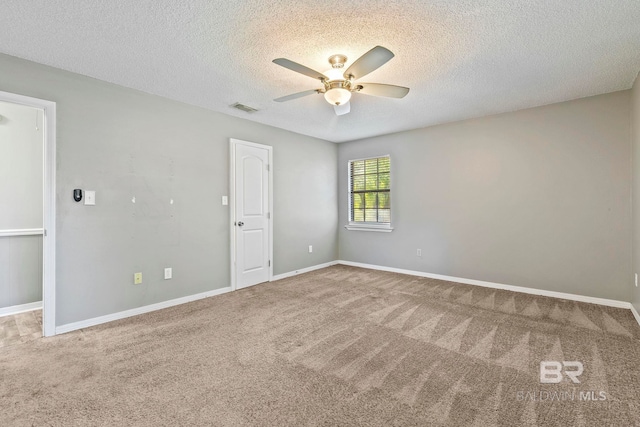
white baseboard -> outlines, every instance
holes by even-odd
[[[42,300],[37,302],[29,303],[20,305],[16,305],[2,308],[0,308],[0,317],[8,316],[35,310],[42,309],[43,305]]]
[[[339,260],[313,266],[278,275],[272,277],[272,281],[275,281],[339,264],[351,266],[411,275],[498,289],[564,299],[613,307],[630,309],[640,325],[640,316],[633,305],[628,302],[570,294],[566,293],[536,289],[442,275],[355,262]],[[190,302],[201,299],[226,293],[232,291],[231,286],[206,292],[123,311],[107,315],[67,324],[56,327],[56,335],[101,324]],[[24,305],[0,308],[0,317],[43,308],[41,301]]]
[[[630,308],[632,312],[632,313],[639,325],[640,325],[640,315],[633,305],[632,303]]]
[[[272,277],[271,281],[276,281],[297,275],[328,267],[335,265],[339,263],[339,261],[332,261],[326,263],[313,266],[281,274]]]
[[[339,264],[384,271],[399,273],[416,276],[436,279],[473,285],[497,289],[550,297],[608,306],[612,307],[628,309],[632,307],[630,302],[578,295],[560,292],[537,289],[470,279],[442,275],[382,266],[339,260]]]
[[[229,292],[233,290],[230,286],[224,288],[218,289],[194,295],[179,298],[115,313],[84,320],[63,325],[56,327],[55,334],[60,334],[101,324],[158,310],[221,294]],[[338,264],[337,260],[331,262],[301,269],[291,272],[278,275],[272,277],[272,282],[296,275],[327,267]]]
[[[60,334],[101,324],[158,310],[214,296],[226,293],[232,291],[232,287],[226,287],[218,289],[162,302],[148,305],[111,314],[84,320],[63,325],[56,327],[55,334]]]

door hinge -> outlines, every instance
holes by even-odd
[[[44,237],[47,237],[47,231],[45,228],[43,231]]]
[[[266,166],[266,170],[269,171],[270,171],[270,166],[268,163]]]
[[[270,268],[271,264],[271,260],[268,261],[268,265]]]
[[[271,218],[271,214],[269,211],[267,214],[267,218],[270,219]]]

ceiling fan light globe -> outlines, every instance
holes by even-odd
[[[342,88],[332,88],[334,89],[327,90],[324,95],[326,101],[333,105],[343,105],[350,101],[351,96],[351,92],[349,90]]]

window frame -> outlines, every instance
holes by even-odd
[[[387,154],[362,158],[350,159],[347,163],[347,175],[348,213],[348,222],[345,226],[346,230],[357,231],[390,232],[393,230],[392,223],[392,216],[391,199],[389,204],[390,218],[390,223],[354,221],[352,217],[353,209],[352,177],[351,172],[353,162],[384,158],[389,158],[389,189],[388,193],[390,198],[393,191],[393,173],[391,169],[391,156]]]

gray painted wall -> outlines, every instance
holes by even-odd
[[[0,102],[0,153],[0,197],[2,204],[0,211],[0,230],[13,229],[42,228],[43,218],[43,144],[42,112],[34,108],[8,103]]]
[[[631,92],[631,114],[633,162],[633,261],[633,272],[640,274],[640,74],[636,79]],[[636,287],[633,275],[631,279],[633,293],[632,302],[636,310],[640,313],[640,287]]]
[[[337,259],[337,146],[332,143],[195,107],[4,55],[0,55],[0,90],[55,101],[57,105],[57,326],[223,287],[230,286],[229,223],[229,206],[221,206],[221,196],[229,194],[229,137],[274,146],[274,273],[279,274]],[[86,206],[72,201],[73,188],[96,191],[97,206]],[[143,271],[143,285],[133,285],[133,272]],[[164,267],[173,267],[173,280],[165,281],[162,277]],[[306,247],[314,244],[314,252],[309,254]]]
[[[30,107],[0,102],[0,231],[7,230],[42,228],[43,202],[43,141],[42,112]],[[42,236],[6,236],[0,238],[0,308],[42,301]]]
[[[626,301],[630,300],[629,276],[631,271],[630,153],[629,90],[579,100],[340,144],[339,149],[339,259],[472,279]],[[348,231],[341,227],[347,223],[347,160],[389,154],[392,162],[392,220],[395,230],[390,233]],[[416,248],[422,249],[422,257],[416,257]]]
[[[0,308],[37,302],[42,300],[42,236],[32,235],[33,236],[0,237]]]

